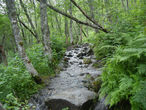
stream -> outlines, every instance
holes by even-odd
[[[32,108],[35,108],[35,110],[107,110],[106,106],[104,104],[104,100],[98,101],[95,103],[94,99],[97,97],[97,93],[96,93],[88,88],[87,84],[96,78],[101,74],[101,69],[97,69],[93,67],[94,62],[96,62],[95,55],[94,57],[93,53],[88,44],[83,44],[85,45],[76,46],[69,48],[66,52],[64,58],[59,65],[61,69],[60,73],[55,77],[51,79],[44,89],[41,90],[30,99],[29,104]],[[91,77],[90,81],[89,82],[88,77]]]

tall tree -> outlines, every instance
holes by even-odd
[[[66,40],[66,44],[68,44],[69,31],[68,28],[68,20],[65,16],[65,34]]]
[[[94,18],[94,8],[93,4],[94,0],[88,0],[88,4],[90,9],[90,15],[92,18],[93,20]]]
[[[29,23],[30,23],[31,27],[33,30],[35,34],[35,39],[36,37],[37,42],[39,42],[39,37],[35,27],[33,24],[32,20],[29,15],[27,9],[24,4],[22,0],[20,0],[20,4],[24,11]]]
[[[17,15],[15,5],[15,1],[13,0],[6,0],[6,4],[8,12],[9,18],[11,22],[12,27],[14,36],[15,37],[15,41],[18,49],[18,52],[22,59],[26,67],[26,68],[33,77],[38,79],[39,78],[40,80],[38,73],[34,67],[33,66],[27,55],[26,55],[24,46],[20,35],[20,31],[18,27]]]
[[[43,43],[45,52],[45,55],[48,55],[49,59],[53,58],[52,57],[52,51],[50,45],[51,47],[50,42],[50,35],[48,23],[47,9],[46,0],[40,0],[40,8],[41,22],[41,26]]]
[[[70,26],[69,30],[70,38],[70,43],[73,44],[73,30],[72,29],[73,21],[74,20],[70,19]],[[70,7],[69,11],[71,16],[72,16],[72,3],[70,1]]]

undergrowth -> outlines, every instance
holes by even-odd
[[[28,103],[28,101],[27,100],[41,88],[44,86],[42,85],[36,84],[36,83],[31,76],[31,75],[26,69],[24,64],[21,59],[16,52],[16,54],[10,52],[10,54],[8,58],[8,66],[4,66],[3,64],[0,64],[0,102],[2,102],[5,109],[8,110],[21,110],[19,109],[25,110],[29,110]],[[58,41],[58,39],[52,39],[52,42],[56,42],[54,43],[56,44],[52,43],[51,48],[52,46],[52,49],[53,57],[51,61],[48,60],[47,56],[44,56],[43,50],[43,46],[41,44],[37,44],[33,45],[29,48],[26,50],[28,57],[29,55],[30,60],[35,68],[38,72],[42,78],[54,75],[55,73],[55,69],[56,69],[58,64],[63,56],[63,55],[65,51],[65,46],[61,44],[63,43],[62,41]]]

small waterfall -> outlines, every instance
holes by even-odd
[[[98,101],[96,105],[94,110],[108,110],[107,106],[105,104],[105,99],[100,99],[102,100]]]

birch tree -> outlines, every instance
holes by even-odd
[[[69,30],[70,38],[70,43],[73,44],[73,34],[72,29],[73,21],[74,20],[70,19],[70,26]],[[70,7],[69,11],[71,16],[72,16],[72,3],[70,1]]]
[[[26,68],[29,72],[34,78],[39,78],[38,72],[36,70],[33,66],[31,62],[26,54],[24,46],[20,35],[20,31],[18,27],[17,15],[15,5],[15,1],[13,0],[6,0],[6,4],[8,12],[9,18],[11,22],[13,32],[15,39],[16,44],[18,49],[18,52],[20,56],[21,57],[23,62],[24,62]]]
[[[47,54],[50,60],[52,57],[52,51],[50,45],[50,35],[48,23],[47,9],[46,0],[40,0],[40,8],[41,22],[41,26],[42,36],[45,53],[46,56]]]

